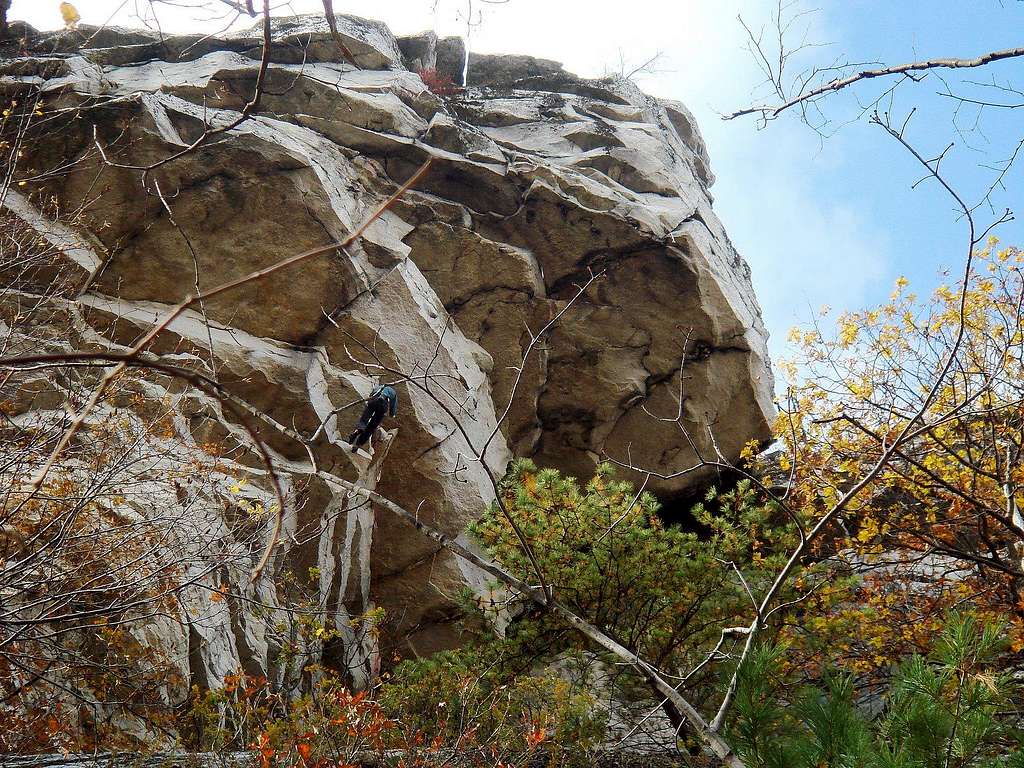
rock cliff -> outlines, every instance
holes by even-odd
[[[273,453],[287,496],[284,533],[270,569],[255,586],[244,583],[250,550],[234,566],[210,567],[240,547],[228,509],[241,495],[252,505],[271,505],[267,478],[237,417],[214,398],[157,376],[126,383],[126,395],[96,412],[94,422],[124,417],[142,429],[165,411],[168,427],[159,434],[162,459],[140,470],[136,486],[117,498],[127,513],[143,517],[175,509],[177,546],[190,552],[191,582],[166,626],[149,627],[191,681],[215,681],[235,668],[271,673],[282,627],[242,601],[209,601],[210,590],[227,587],[271,608],[288,604],[280,574],[290,570],[314,590],[339,636],[315,650],[363,684],[378,666],[382,646],[421,654],[457,643],[455,598],[465,585],[485,590],[485,579],[387,515],[353,503],[337,478],[369,485],[455,537],[493,498],[492,479],[517,455],[585,477],[606,456],[670,475],[693,464],[696,451],[735,458],[748,440],[767,438],[773,386],[763,329],[748,270],[712,209],[710,162],[693,117],[683,105],[647,97],[627,80],[582,80],[551,62],[516,56],[470,56],[468,86],[442,96],[427,88],[417,69],[461,82],[464,54],[460,41],[427,35],[397,39],[381,24],[339,15],[340,31],[358,66],[345,62],[321,17],[277,19],[263,97],[249,120],[146,174],[137,169],[178,153],[205,131],[235,121],[252,95],[261,57],[259,30],[226,39],[107,29],[36,35],[0,68],[0,86],[10,98],[41,92],[40,113],[53,124],[30,143],[29,179],[3,196],[7,224],[28,228],[65,255],[60,291],[49,272],[25,277],[5,295],[4,320],[21,349],[125,350],[180,298],[347,235],[429,156],[432,170],[353,245],[213,300],[175,320],[152,350],[205,373],[251,414]],[[343,440],[382,365],[399,385],[400,411],[370,464],[346,452]],[[19,379],[14,411],[24,420],[62,413],[67,391],[44,372]],[[604,274],[566,313],[523,368],[515,397],[483,463],[474,459],[508,405],[530,337],[567,304],[592,271]],[[707,478],[698,471],[648,483],[668,500]],[[167,482],[175,461],[204,467],[201,481]],[[50,308],[42,326],[16,322],[26,300]],[[386,610],[382,625],[360,618],[374,605]]]

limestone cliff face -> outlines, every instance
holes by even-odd
[[[201,369],[257,415],[289,494],[284,536],[269,572],[257,586],[246,586],[243,569],[212,571],[196,558],[194,591],[183,593],[180,618],[158,631],[193,679],[215,681],[232,668],[269,671],[276,641],[266,622],[240,603],[211,603],[200,586],[226,583],[272,607],[288,601],[274,574],[316,565],[315,586],[342,639],[317,652],[352,667],[356,684],[374,674],[378,640],[424,653],[455,643],[453,598],[465,584],[483,590],[485,580],[397,521],[352,502],[332,477],[365,483],[454,536],[494,498],[491,482],[466,442],[482,446],[506,408],[529,337],[563,308],[592,270],[604,272],[527,363],[506,422],[487,453],[488,464],[499,476],[511,457],[522,455],[584,477],[607,455],[669,475],[694,463],[694,448],[735,458],[747,440],[767,438],[773,385],[762,324],[748,272],[712,209],[710,163],[693,116],[680,104],[648,98],[629,82],[580,80],[552,62],[512,56],[472,56],[466,89],[445,99],[431,92],[414,69],[430,68],[459,81],[463,56],[460,42],[426,35],[398,40],[380,23],[337,17],[360,68],[344,63],[321,18],[278,19],[264,96],[254,117],[145,177],[136,169],[182,150],[210,126],[230,124],[251,96],[261,54],[258,31],[233,39],[170,37],[113,29],[36,37],[29,54],[3,63],[0,85],[9,94],[39,87],[57,128],[32,142],[30,164],[43,175],[3,198],[9,214],[65,249],[71,289],[50,298],[66,328],[53,327],[46,349],[123,349],[179,298],[347,235],[429,156],[436,160],[429,174],[352,246],[212,301],[176,321],[153,348]],[[224,518],[225,487],[240,475],[251,479],[247,492],[269,503],[265,476],[237,421],[213,399],[158,380],[139,389],[142,403],[169,403],[174,416],[168,453],[205,460],[199,447],[212,441],[237,447],[188,498],[193,537],[180,532],[183,547],[207,547],[211,534],[230,550],[232,530]],[[375,361],[420,379],[437,397],[410,383],[399,384],[400,412],[371,466],[345,452],[342,441],[371,387]],[[157,489],[163,468],[154,468],[149,495],[132,501],[135,515],[182,503],[181,494]],[[33,395],[20,398],[22,414],[61,409],[59,392],[40,376]],[[380,632],[357,634],[350,620],[376,604],[388,612]],[[665,497],[683,492],[703,477],[695,472],[648,485]],[[50,201],[82,213],[73,230],[52,219]],[[314,476],[307,451],[285,431],[308,437],[321,471]],[[685,430],[650,416],[675,417],[680,390]],[[43,288],[27,284],[17,289],[23,297]],[[144,406],[127,409],[145,421]]]

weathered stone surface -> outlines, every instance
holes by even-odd
[[[160,35],[148,30],[135,30],[114,26],[99,26],[82,24],[73,30],[62,30],[37,36],[32,42],[32,48],[58,53],[66,53],[83,49],[127,48],[159,41]]]
[[[508,87],[519,81],[529,78],[561,74],[565,74],[560,63],[543,59],[520,55],[496,55],[471,53],[469,58],[470,84],[475,86]]]
[[[73,333],[51,328],[55,350],[86,337],[95,349],[124,349],[182,296],[261,269],[295,253],[345,238],[427,157],[435,158],[431,172],[354,244],[208,302],[174,322],[151,349],[190,359],[256,416],[290,494],[285,533],[271,574],[247,587],[244,569],[198,572],[196,594],[183,596],[185,630],[168,631],[168,648],[189,648],[180,662],[187,677],[212,684],[239,667],[273,674],[274,635],[265,621],[207,596],[224,581],[270,605],[287,604],[291,594],[274,581],[282,572],[318,569],[315,586],[343,639],[309,654],[347,665],[357,685],[375,673],[382,649],[424,653],[459,642],[453,599],[466,584],[484,590],[481,576],[389,516],[354,506],[338,479],[367,484],[455,537],[493,498],[492,480],[515,454],[585,476],[604,458],[634,462],[667,477],[694,464],[695,450],[734,458],[749,439],[767,439],[773,386],[764,331],[747,268],[712,209],[707,151],[686,107],[649,98],[626,81],[584,81],[551,62],[518,57],[473,56],[466,92],[439,100],[408,67],[430,67],[460,78],[465,48],[429,34],[396,41],[382,24],[338,16],[340,31],[363,69],[344,63],[322,17],[275,21],[273,57],[260,109],[250,120],[146,175],[103,162],[96,141],[111,162],[134,166],[156,163],[196,141],[207,126],[227,126],[252,96],[261,45],[256,32],[191,48],[184,38],[158,42],[148,34],[111,30],[83,44],[82,36],[52,35],[33,57],[0,62],[0,91],[41,87],[46,108],[82,106],[81,114],[33,142],[32,167],[66,171],[7,195],[8,214],[63,248],[73,284],[60,315]],[[247,437],[234,418],[206,395],[186,396],[169,383],[140,392],[144,403],[173,395],[180,414],[173,439],[191,457],[202,444]],[[399,384],[400,414],[372,466],[347,452],[343,439],[373,381],[381,373]],[[253,498],[272,503],[258,457],[248,448],[232,458],[231,474],[212,474],[193,511],[195,530],[214,531],[230,550],[232,533],[218,488],[244,475]],[[518,372],[533,335],[565,308],[593,272],[603,276],[573,305]],[[648,485],[666,499],[685,492],[707,476],[695,471]],[[63,210],[84,209],[75,233],[37,208],[52,197]],[[374,605],[387,611],[378,646],[355,619]],[[58,408],[42,380],[22,409]],[[174,494],[153,478],[153,498],[167,504]],[[497,429],[483,466],[473,456]],[[26,296],[41,289],[41,283],[19,286]]]
[[[438,39],[436,34],[432,30],[415,35],[397,38],[397,43],[402,54],[406,65],[410,70],[415,71],[427,69],[436,69],[437,63],[437,51]]]
[[[284,63],[294,63],[328,61],[339,61],[342,55],[331,33],[327,20],[323,14],[308,14],[274,19],[272,33],[274,60]],[[336,15],[336,22],[339,35],[346,46],[353,55],[358,66],[364,69],[392,69],[402,67],[402,56],[395,38],[388,27],[383,23],[354,16]],[[257,41],[262,33],[262,25],[258,24],[248,31],[248,36]]]
[[[446,37],[438,40],[436,50],[436,70],[440,75],[449,77],[457,84],[463,84],[463,73],[466,56],[466,48],[465,43],[461,37]]]

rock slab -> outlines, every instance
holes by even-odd
[[[486,580],[394,519],[354,505],[338,479],[366,484],[455,537],[494,499],[493,481],[515,455],[585,477],[606,458],[654,471],[647,487],[669,500],[704,482],[707,472],[680,473],[702,456],[736,458],[747,441],[768,439],[774,389],[763,326],[746,262],[737,254],[712,208],[710,161],[694,119],[682,104],[649,98],[627,80],[576,78],[554,62],[515,56],[470,56],[468,86],[442,98],[415,71],[430,69],[461,83],[465,53],[460,41],[428,35],[396,39],[383,24],[339,15],[339,29],[359,68],[344,61],[321,17],[276,19],[265,91],[252,118],[145,174],[139,169],[180,153],[212,127],[229,125],[252,97],[261,55],[259,29],[228,40],[109,29],[37,35],[26,54],[0,64],[0,89],[10,95],[38,92],[54,126],[30,144],[32,183],[7,192],[4,213],[64,248],[72,291],[54,297],[46,348],[60,352],[87,340],[92,349],[123,350],[181,297],[271,265],[292,254],[345,238],[427,158],[434,160],[428,175],[352,245],[208,302],[174,322],[152,348],[198,367],[257,418],[288,492],[285,533],[270,574],[259,585],[244,587],[245,568],[196,572],[197,585],[218,588],[224,578],[273,608],[291,600],[280,574],[308,572],[338,635],[311,655],[348,668],[355,685],[365,684],[394,649],[422,654],[459,643],[457,596],[465,586],[485,591]],[[183,630],[170,630],[187,678],[213,685],[234,669],[273,674],[275,639],[266,619],[238,606],[211,604],[202,590],[184,599]],[[238,421],[213,399],[162,382],[138,388],[143,402],[171,402],[178,415],[170,439],[183,457],[212,442],[248,445]],[[372,469],[347,451],[343,438],[377,377],[399,381],[400,409],[385,456]],[[266,476],[251,448],[237,448],[228,471],[194,497],[190,514],[229,545],[234,531],[224,520],[225,488],[244,475],[254,498],[271,504]],[[61,398],[39,381],[39,395],[22,399],[23,414],[56,412]],[[178,503],[152,478],[152,493],[136,506]],[[19,284],[23,299],[47,294],[49,282]],[[359,624],[360,613],[383,607],[383,623]],[[530,347],[535,334],[568,307],[547,337]],[[54,210],[79,212],[71,228],[51,214]],[[45,333],[23,330],[26,346]]]

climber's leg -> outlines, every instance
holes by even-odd
[[[365,444],[370,438],[385,416],[387,407],[386,403],[379,402],[377,403],[371,403],[367,405],[359,422],[349,441],[354,447],[358,448]]]
[[[355,449],[361,448],[368,440],[370,436],[370,431],[366,428],[354,432],[354,439],[350,440],[350,442]]]
[[[368,438],[367,429],[375,411],[374,403],[367,403],[364,408],[360,417],[353,431],[349,437],[347,442],[356,447],[365,443]]]
[[[360,441],[358,445],[362,446],[373,436],[386,415],[386,406],[382,406],[379,410],[372,414],[370,421],[363,433]]]

